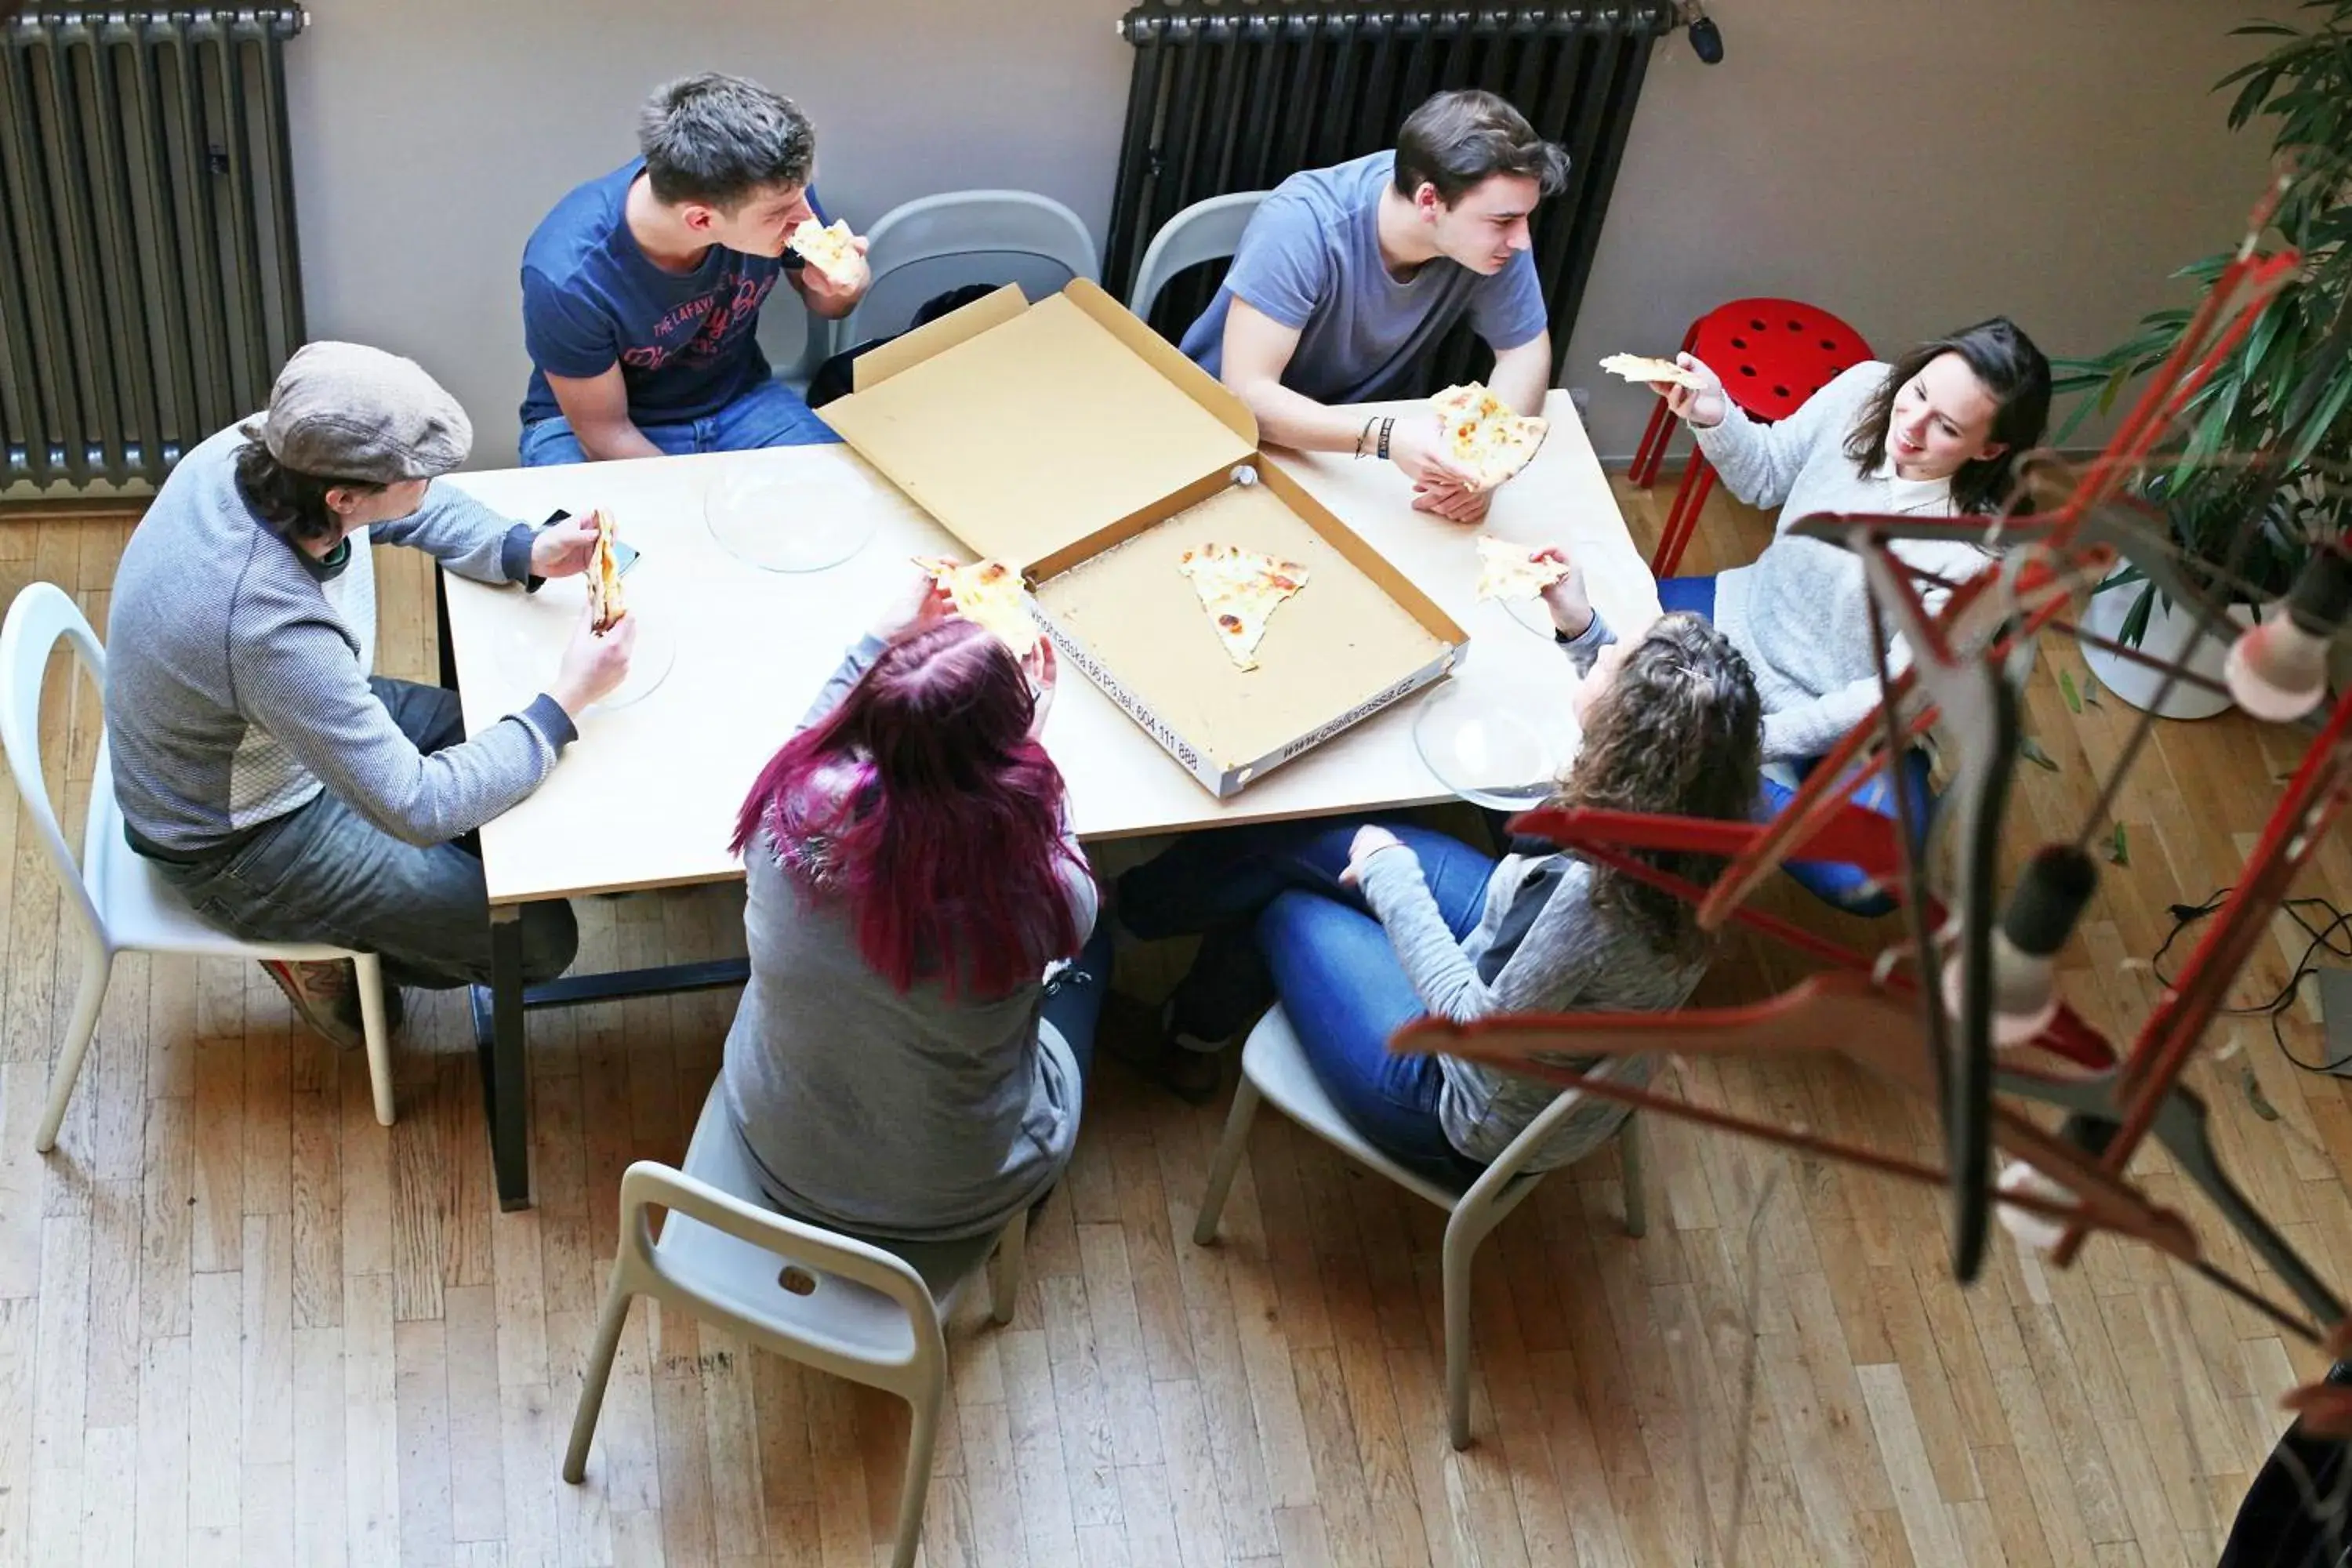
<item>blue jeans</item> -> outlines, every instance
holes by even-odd
[[[1426,1012],[1381,926],[1356,891],[1337,882],[1360,820],[1344,819],[1251,826],[1189,835],[1154,860],[1128,873],[1118,883],[1120,919],[1145,941],[1199,933],[1202,952],[1175,994],[1174,1022],[1179,1031],[1203,1039],[1227,1039],[1278,997],[1319,1083],[1355,1130],[1389,1157],[1439,1182],[1463,1185],[1483,1168],[1454,1150],[1437,1114],[1442,1079],[1437,1057],[1393,1055],[1386,1047],[1394,1031]],[[1391,821],[1384,826],[1413,851],[1444,921],[1459,941],[1477,925],[1495,860],[1446,835]]]
[[[1053,1025],[1070,1048],[1080,1073],[1081,1088],[1090,1077],[1097,1026],[1112,971],[1113,949],[1109,920],[1101,919],[1070,968],[1061,973],[1045,998],[1042,1014],[1044,1020]]]
[[[194,862],[157,858],[156,868],[208,923],[247,941],[320,942],[379,954],[387,981],[432,990],[491,983],[490,930],[485,879],[478,854],[465,839],[424,847],[401,841],[371,823],[329,790],[219,855]],[[466,737],[457,692],[376,676],[370,685],[404,733],[428,755]],[[521,913],[522,973],[527,985],[562,975],[577,953],[578,931],[569,903],[558,900],[526,905]]]
[[[1897,906],[1890,894],[1871,889],[1869,876],[1860,867],[1828,861],[1789,861],[1784,868],[1792,879],[1818,897],[1849,912],[1875,917],[1890,912]],[[1924,836],[1937,803],[1930,784],[1930,763],[1925,752],[1915,747],[1905,753],[1893,775],[1900,780],[1915,826]],[[1666,578],[1657,584],[1661,605],[1667,612],[1686,611],[1713,619],[1716,581],[1713,576]],[[1898,821],[1895,790],[1883,772],[1856,793],[1853,805]],[[1759,812],[1763,818],[1777,815],[1795,796],[1793,789],[1767,778],[1762,784]],[[1801,782],[1811,775],[1821,759],[1804,759],[1794,765]]]
[[[639,426],[640,432],[665,454],[681,455],[836,442],[840,439],[790,386],[765,379],[711,416],[687,423]],[[520,465],[530,467],[578,463],[589,460],[567,420],[559,416],[530,422],[523,430],[519,443]]]

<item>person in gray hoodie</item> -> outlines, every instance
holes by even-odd
[[[534,792],[575,735],[575,717],[625,678],[635,632],[628,618],[600,638],[581,620],[551,685],[530,703],[467,740],[457,692],[373,675],[376,625],[372,543],[409,544],[469,579],[521,585],[584,570],[595,539],[585,521],[534,532],[436,479],[465,460],[472,428],[457,404],[416,363],[361,344],[315,342],[294,354],[275,383],[267,414],[209,437],[182,458],[132,533],[112,584],[105,714],[112,781],[130,841],[209,923],[248,941],[326,942],[379,954],[393,983],[438,988],[489,981],[490,931],[484,871],[466,836]],[[360,1043],[359,1010],[350,963],[265,963],[306,1024],[341,1045]],[[530,906],[522,916],[525,981],[551,978],[570,965],[578,939],[568,905]]]
[[[745,858],[750,977],[723,1048],[724,1103],[771,1202],[783,1211],[898,1252],[941,1291],[978,1260],[1007,1221],[1046,1194],[1070,1160],[1111,955],[1097,928],[1097,883],[1072,835],[1062,778],[1037,740],[1055,687],[1052,648],[1042,642],[1025,666],[992,633],[950,614],[926,576],[851,649],[794,735],[769,763],[742,805],[733,847]]]

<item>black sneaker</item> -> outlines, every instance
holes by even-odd
[[[1172,1002],[1162,1008],[1156,1020],[1144,1005],[1115,994],[1108,996],[1098,1030],[1099,1044],[1111,1055],[1193,1106],[1207,1105],[1216,1097],[1223,1080],[1226,1042],[1197,1041],[1172,1029]]]

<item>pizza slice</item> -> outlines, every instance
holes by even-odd
[[[1040,640],[1039,627],[1024,604],[1024,590],[1019,574],[1002,561],[985,561],[966,564],[947,558],[916,557],[915,563],[928,573],[949,595],[956,613],[999,637],[1020,659],[1029,657]]]
[[[1276,608],[1304,587],[1308,574],[1305,566],[1232,545],[1207,543],[1181,553],[1177,571],[1191,580],[1229,658],[1242,671],[1258,668],[1254,656]]]
[[[597,537],[585,575],[593,633],[602,637],[626,614],[622,578],[615,549],[615,528],[612,514],[599,508],[590,516]]]
[[[1431,399],[1449,453],[1472,477],[1475,489],[1490,490],[1511,478],[1534,457],[1549,429],[1543,417],[1517,416],[1480,384],[1471,383],[1449,388]]]
[[[789,241],[789,247],[838,285],[855,280],[860,258],[854,243],[854,237],[845,220],[837,220],[828,226],[812,218],[799,224]]]
[[[1598,364],[1604,372],[1643,384],[1666,383],[1695,389],[1704,384],[1700,377],[1673,360],[1625,353],[1616,353],[1602,358]]]
[[[1529,547],[1481,533],[1475,540],[1481,565],[1476,592],[1478,599],[1524,599],[1537,597],[1542,591],[1569,574],[1569,564],[1556,560],[1537,560]]]

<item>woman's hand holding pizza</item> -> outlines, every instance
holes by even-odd
[[[583,600],[583,615],[563,653],[557,676],[548,693],[575,720],[584,709],[616,690],[627,675],[639,623],[635,616],[625,614],[602,636],[594,631],[594,609]]]
[[[1530,552],[1531,561],[1556,563],[1567,568],[1565,574],[1542,590],[1541,595],[1559,634],[1573,639],[1590,629],[1594,616],[1583,567],[1557,545],[1545,545]]]
[[[1032,739],[1042,739],[1056,689],[1058,675],[1057,658],[1050,638],[1040,637],[1033,652],[1021,662],[1030,682],[1034,695],[1034,711],[1029,731]]]
[[[1695,428],[1710,428],[1721,423],[1727,414],[1727,401],[1720,377],[1711,368],[1687,352],[1676,355],[1676,363],[1705,384],[1696,388],[1674,382],[1651,382],[1652,389],[1666,400],[1668,407],[1675,416]]]
[[[598,537],[594,512],[583,516],[572,516],[533,533],[530,549],[530,572],[535,577],[556,578],[584,573],[592,560]]]
[[[945,587],[929,573],[921,573],[909,579],[886,606],[869,628],[876,639],[887,643],[907,633],[930,626],[952,614],[952,602]]]

